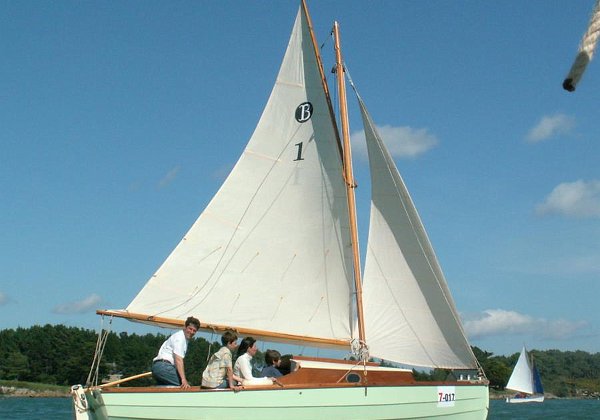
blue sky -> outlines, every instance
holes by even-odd
[[[0,211],[2,226],[0,261],[0,329],[48,323],[98,328],[97,308],[124,308],[189,228],[236,161],[253,130],[272,87],[293,24],[298,1],[257,1],[0,2]],[[574,94],[560,88],[589,20],[594,1],[421,1],[357,2],[314,1],[309,3],[318,40],[332,48],[328,35],[334,18],[340,22],[345,60],[352,77],[392,152],[428,231],[472,343],[496,354],[513,354],[521,348],[600,351],[600,170],[600,106],[600,64],[592,60]],[[355,147],[359,211],[368,210],[366,159],[358,143]],[[159,330],[117,320],[113,329],[142,332]],[[351,130],[358,139],[361,128],[356,109],[351,109]],[[366,214],[360,222],[363,249],[366,242]]]

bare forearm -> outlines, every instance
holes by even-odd
[[[181,379],[183,388],[184,387],[189,386],[185,375],[185,371],[183,358],[180,357],[176,355],[174,355],[176,369]]]
[[[227,371],[227,375],[230,388],[232,388],[235,386],[236,382],[240,382],[241,384],[242,378],[239,377],[233,374],[233,370],[230,368],[228,368]]]
[[[229,388],[235,390],[233,391],[238,391],[242,388],[240,386],[236,385],[238,381],[240,384],[242,380],[243,379],[233,374],[233,372],[232,368],[227,368],[227,375],[229,386]]]

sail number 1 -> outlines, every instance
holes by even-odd
[[[455,405],[456,395],[455,386],[438,386],[438,400],[437,407],[450,407]]]
[[[301,142],[294,145],[297,147],[297,154],[296,159],[293,160],[296,161],[304,160],[303,156],[302,155],[303,147],[303,143]]]

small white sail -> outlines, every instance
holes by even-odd
[[[517,362],[506,386],[507,389],[532,395],[535,393],[533,376],[532,373],[532,367],[529,360],[525,346],[523,348]]]
[[[131,312],[178,319],[193,315],[205,323],[304,336],[349,340],[351,336],[352,265],[346,192],[342,176],[341,155],[305,14],[301,8],[298,14],[276,83],[258,124],[243,154],[216,195],[180,243],[127,308]],[[219,138],[203,140],[207,143],[218,143]]]
[[[467,341],[456,309],[445,279],[419,216],[393,160],[377,132],[363,102],[359,99],[368,150],[371,175],[372,195],[370,226],[363,282],[363,298],[366,336],[371,356],[408,364],[420,366],[455,368],[477,368],[477,362]]]

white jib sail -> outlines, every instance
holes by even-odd
[[[300,9],[275,85],[255,131],[241,157],[218,192],[176,248],[127,308],[129,312],[179,319],[192,315],[207,323],[322,338],[349,339],[351,335],[351,312],[352,266],[346,193],[342,177],[341,157],[304,12]],[[205,139],[214,143],[219,139]]]
[[[363,298],[366,336],[370,355],[381,358],[411,365],[453,368],[477,368],[477,362],[467,341],[456,309],[445,279],[424,228],[404,183],[390,155],[378,134],[363,102],[359,98],[368,150],[371,175],[372,198],[369,233],[363,283]]]
[[[530,364],[526,349],[523,347],[522,351],[506,386],[507,389],[528,394],[535,394],[532,372],[532,368]]]

